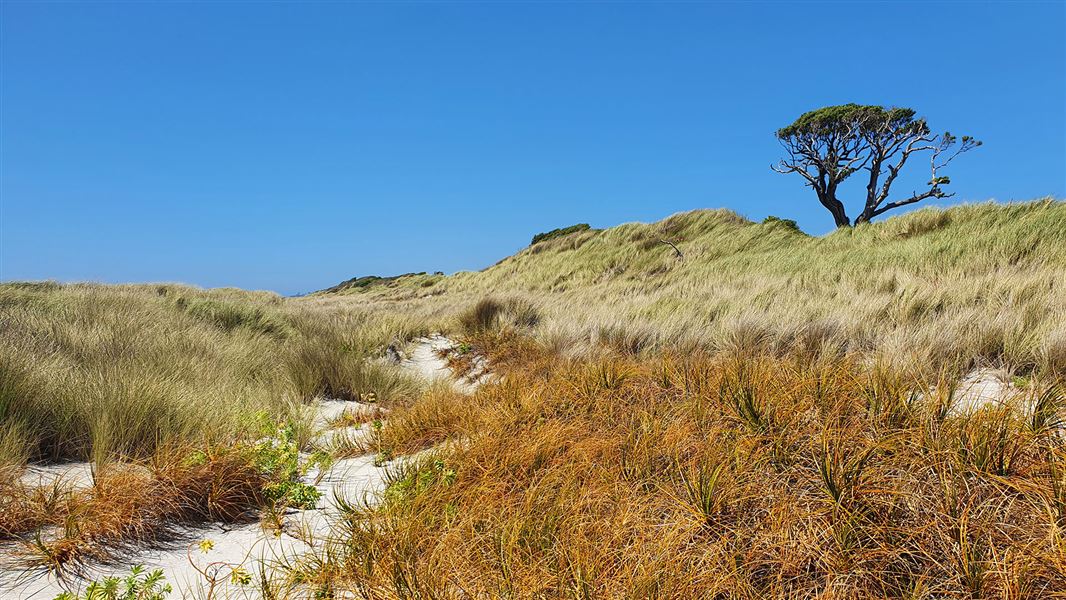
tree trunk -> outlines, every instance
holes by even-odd
[[[862,223],[866,223],[871,220],[873,215],[869,213],[873,212],[869,208],[863,211],[855,220],[855,225],[858,225]]]
[[[835,198],[835,194],[830,193],[819,194],[819,201],[832,215],[835,221],[836,227],[848,227],[852,225],[847,215],[844,206],[839,200]]]

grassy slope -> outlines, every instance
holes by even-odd
[[[810,338],[847,340],[849,347],[878,347],[888,355],[926,362],[983,360],[1025,370],[1033,367],[1058,370],[1066,368],[1066,202],[1043,200],[1025,203],[965,205],[945,210],[930,208],[822,237],[810,237],[780,222],[755,224],[725,210],[692,210],[652,224],[627,224],[601,231],[579,233],[533,245],[487,269],[450,276],[411,276],[330,296],[374,303],[379,307],[446,320],[476,300],[489,295],[525,297],[548,317],[539,335],[559,342],[598,341],[629,349],[692,342],[718,347],[748,336],[788,343]],[[661,239],[676,243],[686,256],[681,262]]]
[[[440,389],[393,413],[374,440],[385,454],[405,454],[437,444],[441,453],[400,471],[379,511],[349,515],[351,527],[337,531],[342,551],[306,572],[306,581],[377,591],[367,597],[457,596],[456,582],[487,597],[756,597],[981,596],[1037,597],[1066,588],[1061,527],[1066,509],[1059,392],[1049,392],[1043,418],[1024,421],[998,408],[961,418],[948,415],[949,392],[917,396],[930,382],[911,370],[819,352],[777,352],[823,342],[941,365],[989,361],[1054,373],[1066,367],[1066,203],[1040,202],[923,211],[814,239],[779,223],[753,224],[725,211],[694,211],[657,223],[578,233],[537,244],[480,273],[405,276],[344,293],[289,300],[266,294],[170,286],[0,284],[0,468],[33,457],[146,458],[183,467],[172,478],[115,470],[122,502],[98,480],[88,509],[76,502],[62,515],[12,483],[8,501],[0,477],[0,516],[25,530],[20,507],[49,527],[72,515],[115,538],[134,538],[144,507],[160,504],[155,486],[199,490],[210,500],[219,481],[236,490],[236,508],[258,503],[245,457],[221,454],[188,473],[187,456],[165,454],[168,445],[205,443],[222,450],[259,411],[276,420],[298,418],[299,405],[317,394],[352,395],[370,389],[385,397],[402,383],[362,360],[384,344],[440,326],[481,330],[466,341],[486,351],[507,379],[466,400]],[[745,361],[698,353],[570,358],[564,350],[597,342],[628,351],[690,343],[742,352]],[[465,309],[494,294],[508,318],[539,338],[494,333],[495,312]],[[168,499],[214,518],[210,503],[178,495]],[[106,543],[108,536],[82,533],[49,545]],[[659,239],[675,242],[686,255],[682,262]]]

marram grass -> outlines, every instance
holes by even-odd
[[[30,284],[2,284],[0,294],[0,464],[17,464],[29,459],[75,459],[146,458],[158,447],[176,441],[217,442],[232,438],[263,414],[278,422],[297,418],[301,406],[322,395],[351,399],[372,391],[380,398],[413,393],[415,386],[401,375],[365,359],[392,340],[409,338],[418,332],[400,320],[377,318],[357,310],[320,307],[270,294],[223,290],[206,291],[180,286],[126,286]]]

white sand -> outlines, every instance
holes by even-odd
[[[954,396],[955,404],[952,410],[961,414],[967,413],[989,405],[1005,403],[1018,395],[1021,391],[1010,382],[1007,373],[991,369],[978,369],[968,374],[960,380]]]

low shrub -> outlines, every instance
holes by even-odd
[[[539,233],[533,236],[531,243],[533,245],[549,240],[565,236],[574,233],[591,230],[590,224],[584,223],[580,223],[566,227],[554,229],[550,231]]]
[[[136,565],[131,568],[129,575],[123,578],[111,577],[89,583],[82,595],[66,592],[57,596],[54,600],[163,600],[173,591],[171,585],[165,581],[165,577],[162,570],[156,569],[148,573],[142,565]]]
[[[803,233],[794,219],[785,219],[770,215],[763,219],[762,224],[777,225],[781,226],[789,230],[799,233]]]

